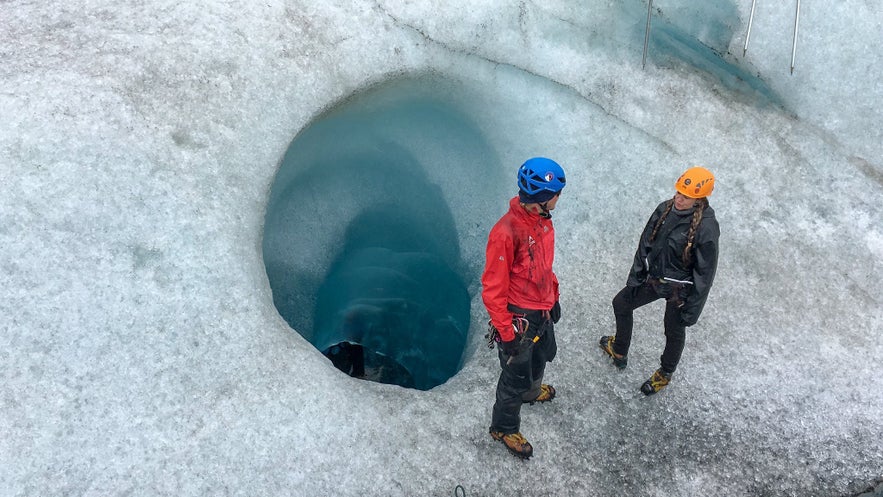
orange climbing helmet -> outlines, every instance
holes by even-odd
[[[678,192],[687,197],[696,199],[706,197],[712,194],[715,179],[713,174],[707,169],[703,167],[697,166],[689,169],[682,174],[675,183],[675,187]]]

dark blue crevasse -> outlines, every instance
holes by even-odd
[[[329,269],[328,275],[318,291],[313,344],[327,354],[330,348],[342,342],[362,345],[367,374],[378,380],[426,390],[442,383],[457,371],[468,333],[470,296],[460,276],[432,248],[433,240],[419,231],[424,225],[422,219],[383,205],[358,215],[348,229],[347,244]]]
[[[484,213],[469,209],[469,202],[493,189],[499,164],[477,128],[453,100],[445,100],[451,85],[434,78],[417,78],[392,82],[352,98],[314,121],[292,142],[277,173],[266,214],[263,245],[264,259],[275,305],[287,322],[340,368],[355,376],[426,390],[445,382],[460,369],[470,325],[470,286],[475,287],[476,264],[462,258],[460,241],[471,237],[457,230],[468,225],[485,233],[492,220],[483,220]],[[467,257],[480,259],[481,252]]]
[[[654,25],[652,33],[653,49],[661,51],[663,56],[668,55],[678,58],[694,67],[714,76],[726,87],[741,94],[753,96],[758,104],[772,104],[780,107],[784,106],[783,101],[780,96],[763,81],[760,77],[753,74],[737,63],[729,60],[720,52],[705,44],[690,34],[685,32],[674,25],[663,20]]]
[[[729,53],[729,48],[735,38],[744,34],[741,30],[747,20],[740,18],[740,11],[733,0],[719,0],[712,2],[697,2],[690,0],[676,0],[668,2],[654,2],[651,20],[650,42],[648,48],[648,59],[661,64],[670,64],[675,60],[679,60],[697,69],[699,73],[716,79],[725,87],[749,101],[761,106],[770,105],[784,107],[783,98],[761,78],[747,60]],[[646,32],[647,2],[619,2],[617,19],[626,19],[631,21],[628,29],[622,29],[616,21],[602,28],[602,33],[617,41],[627,35],[626,44],[636,49],[635,58],[640,60]],[[779,33],[764,33],[765,36],[782,36],[782,47],[790,47],[789,41]]]

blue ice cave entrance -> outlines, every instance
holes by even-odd
[[[484,191],[493,174],[481,174],[481,167],[494,168],[498,163],[462,104],[454,101],[464,91],[457,84],[434,75],[391,80],[351,96],[316,118],[292,140],[284,156],[270,193],[262,243],[264,261],[275,305],[281,316],[341,371],[356,377],[425,391],[449,380],[461,367],[470,327],[470,288],[477,276],[472,264],[461,254],[465,217],[458,213]]]

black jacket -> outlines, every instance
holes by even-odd
[[[710,206],[706,208],[699,226],[695,233],[691,253],[690,264],[685,268],[683,261],[683,253],[687,240],[687,235],[692,218],[692,209],[689,214],[681,215],[672,208],[658,232],[655,240],[651,243],[649,238],[657,221],[665,210],[667,200],[658,205],[648,221],[642,233],[627,282],[627,286],[639,286],[650,280],[658,280],[664,278],[681,281],[690,281],[693,285],[686,285],[681,294],[685,302],[681,310],[681,321],[688,326],[695,324],[704,306],[716,272],[718,253],[719,227],[714,211]]]

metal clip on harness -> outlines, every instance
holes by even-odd
[[[513,316],[512,326],[515,335],[515,339],[523,339],[524,336],[530,325],[529,321],[523,316]],[[488,329],[485,338],[489,349],[493,349],[496,343],[501,343],[502,340],[497,329],[493,325],[491,320],[488,320]]]

